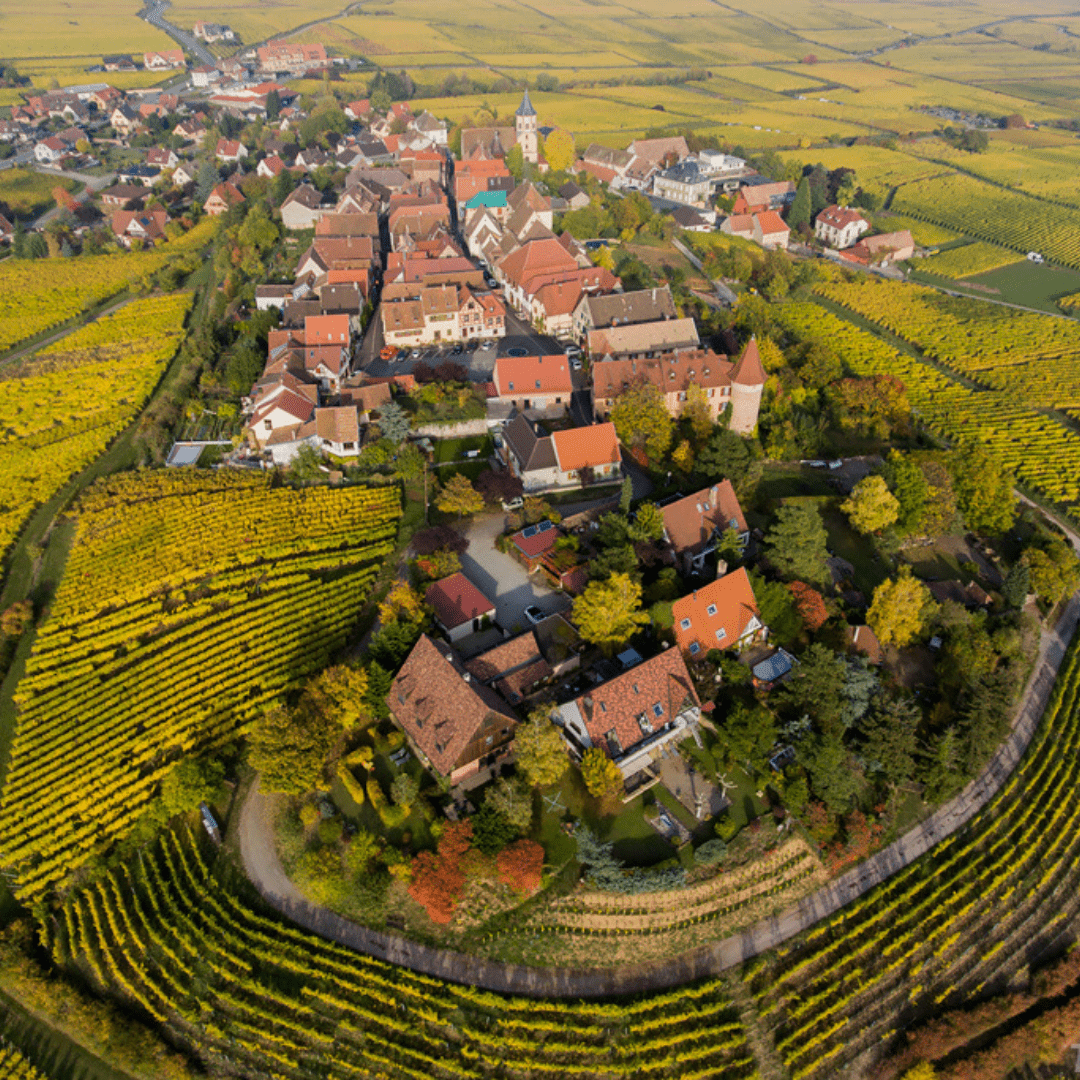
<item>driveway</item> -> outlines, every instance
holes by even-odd
[[[569,598],[546,587],[538,575],[530,576],[518,562],[494,548],[494,540],[504,530],[505,514],[482,515],[471,522],[465,533],[471,544],[461,558],[464,573],[496,606],[496,617],[500,626],[513,632],[515,627],[521,632],[530,626],[523,614],[524,607],[532,604],[550,613],[566,610],[572,605]]]

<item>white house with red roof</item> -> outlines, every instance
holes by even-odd
[[[495,620],[496,606],[463,573],[459,572],[451,576],[432,583],[425,592],[425,601],[434,610],[436,622],[451,641],[458,641],[489,626]]]
[[[581,486],[586,483],[609,483],[621,477],[621,454],[614,425],[606,423],[557,431],[550,435],[540,434],[534,426],[521,412],[503,430],[502,455],[509,468],[521,479],[526,492]]]
[[[707,557],[716,550],[717,542],[728,529],[734,530],[738,537],[740,546],[745,546],[750,536],[746,520],[730,480],[726,479],[662,507],[665,540],[685,573],[699,574],[703,571]]]
[[[489,400],[489,404],[496,403],[509,410],[516,409],[532,419],[562,415],[569,405],[573,391],[572,377],[567,357],[563,354],[519,357],[507,356],[496,358],[492,379],[497,394]]]
[[[646,768],[660,747],[672,741],[687,738],[700,719],[701,705],[682,654],[678,649],[668,648],[659,654],[556,708],[552,715],[572,750],[579,755],[591,747],[600,748],[618,766],[625,780]]]
[[[216,145],[215,156],[218,160],[228,163],[234,163],[240,161],[248,156],[248,150],[240,141],[220,138]]]
[[[746,568],[738,568],[672,603],[673,627],[678,648],[692,658],[703,657],[711,650],[741,649],[753,642],[767,638],[768,630],[762,620]]]
[[[851,208],[832,205],[827,207],[818,214],[814,224],[815,237],[835,249],[840,250],[850,247],[855,244],[859,237],[870,228],[869,222],[858,211]]]
[[[144,53],[143,60],[145,70],[166,70],[174,68],[182,68],[187,65],[182,50],[178,48]]]

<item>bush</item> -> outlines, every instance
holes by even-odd
[[[715,838],[706,841],[694,851],[694,863],[703,866],[709,866],[717,864],[724,858],[727,848],[726,842],[719,838]]]
[[[335,844],[340,840],[343,828],[342,821],[338,818],[332,818],[320,821],[317,831],[318,838],[321,844],[325,846],[329,846]]]
[[[300,808],[299,817],[301,823],[305,828],[309,828],[317,822],[320,818],[320,814],[317,806],[312,803],[306,803]]]

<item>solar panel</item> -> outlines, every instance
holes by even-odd
[[[553,523],[549,520],[545,520],[536,526],[536,532],[545,532],[553,528]]]
[[[530,538],[536,535],[539,530],[539,526],[533,525],[526,527],[523,531],[523,538]]]

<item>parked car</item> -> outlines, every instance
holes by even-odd
[[[418,359],[421,355],[421,350],[414,348],[411,353],[411,357],[414,359]]]
[[[481,349],[486,350],[491,350],[494,346],[494,341],[486,341],[481,344]]]
[[[529,605],[524,610],[523,614],[530,624],[534,625],[538,624],[548,617],[547,613],[535,605]]]
[[[523,500],[521,496],[502,501],[502,507],[505,512],[510,512],[522,509],[523,505]]]
[[[580,356],[575,356],[570,358],[570,366],[573,371],[577,371],[581,370],[583,365]]]
[[[392,345],[385,345],[380,352],[380,359],[384,361],[392,361],[398,354],[398,348]]]

